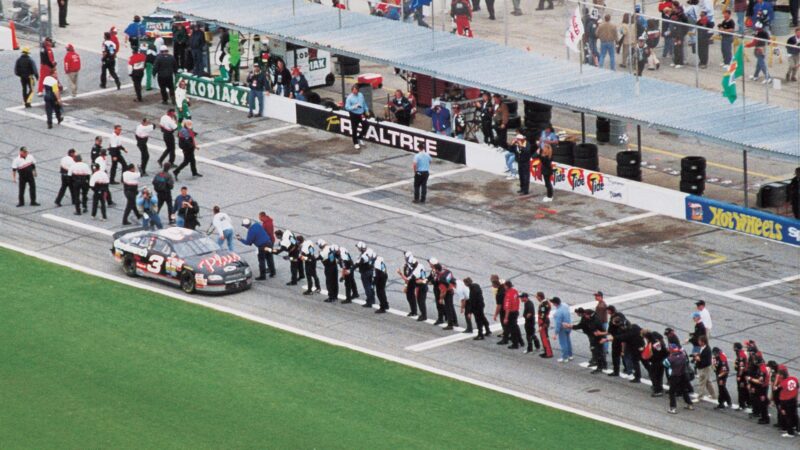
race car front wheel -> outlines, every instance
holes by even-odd
[[[129,254],[124,256],[122,265],[123,267],[124,273],[130,277],[136,277],[136,265],[133,256]]]
[[[185,293],[190,294],[195,291],[195,281],[194,274],[188,270],[184,270],[180,276],[180,287]]]

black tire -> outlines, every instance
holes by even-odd
[[[553,107],[550,105],[535,102],[525,101],[524,104],[524,110],[526,114],[536,112],[543,112],[550,113]]]
[[[518,110],[518,101],[516,100],[505,98],[502,102],[507,105],[509,115],[513,115],[517,114]]]
[[[681,159],[681,171],[706,171],[706,158],[699,156],[688,156]]]
[[[329,87],[334,85],[333,84],[335,83],[336,79],[335,75],[332,73],[327,74],[325,80],[325,85]]]
[[[532,112],[526,112],[525,114],[526,120],[529,120],[537,122],[545,123],[549,123],[552,118],[551,112],[540,112],[534,111]]]
[[[356,75],[360,73],[360,66],[359,62],[354,64],[350,65],[345,64],[341,65],[341,71],[340,75],[348,76],[349,75]]]
[[[705,185],[705,181],[694,182],[684,181],[680,181],[680,191],[686,193],[697,195],[702,195],[704,191]]]
[[[596,134],[596,138],[597,142],[602,144],[609,143],[610,141],[610,133],[607,131],[598,131]]]
[[[564,156],[568,156],[574,159],[576,145],[575,142],[569,141],[560,141],[557,145],[552,148],[554,157],[555,155]]]
[[[597,159],[598,155],[598,149],[595,144],[587,143],[583,143],[575,146],[574,149],[574,160],[583,159]]]
[[[521,117],[515,114],[514,115],[510,115],[508,121],[507,125],[507,129],[517,129],[522,128],[522,122]]]
[[[697,182],[704,181],[706,177],[705,171],[681,171],[681,181],[692,182]]]
[[[617,153],[616,158],[618,166],[623,167],[639,167],[641,163],[641,154],[637,151],[622,151]]]
[[[641,181],[641,176],[642,174],[640,166],[631,166],[617,165],[617,176],[628,179],[639,181]]]
[[[574,161],[573,165],[587,170],[595,171],[599,171],[599,161],[597,157],[591,158],[577,158],[577,157],[572,160]]]
[[[195,282],[194,273],[188,270],[183,270],[180,275],[180,286],[183,291],[188,294],[191,294],[195,292],[195,286],[196,288]]]
[[[602,117],[597,117],[596,120],[596,130],[598,133],[601,132],[610,132],[611,127],[610,120]]]
[[[123,258],[122,266],[125,274],[130,277],[137,277],[135,261],[133,255],[127,253]]]

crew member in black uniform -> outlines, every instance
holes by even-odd
[[[300,259],[300,252],[301,248],[294,234],[289,230],[275,230],[275,235],[278,246],[278,250],[274,251],[274,256],[284,252],[288,255],[284,258],[290,260],[291,281],[286,285],[296,285],[300,279],[304,278],[304,274],[303,265]]]
[[[402,268],[397,270],[397,272],[405,282],[404,292],[408,303],[410,311],[407,315],[407,317],[414,317],[418,316],[417,310],[416,291],[417,283],[414,274],[416,268],[419,263],[417,261],[410,252],[405,252],[404,257],[405,263]]]
[[[734,367],[737,387],[737,401],[739,406],[738,410],[742,411],[751,406],[749,398],[749,392],[746,378],[747,370],[747,354],[743,347],[742,343],[736,342],[733,346],[735,357]]]
[[[61,206],[61,202],[66,192],[69,190],[74,205],[75,197],[72,188],[72,178],[68,173],[70,168],[75,162],[76,151],[73,149],[69,149],[67,155],[61,158],[59,170],[60,171],[61,185],[55,200],[55,204],[60,207]]]
[[[300,260],[304,267],[307,284],[307,289],[304,293],[304,295],[309,295],[315,292],[320,292],[320,283],[316,271],[317,259],[317,253],[313,244],[309,239],[308,241],[301,235],[297,236],[297,241],[300,247]]]
[[[617,311],[613,305],[609,305],[607,310],[609,317],[609,325],[606,334],[613,337],[611,341],[612,355],[611,353],[613,371],[608,376],[620,376],[620,362],[622,354],[622,347],[623,341],[615,338],[622,332],[623,328],[628,321],[623,313]]]
[[[345,287],[345,299],[342,304],[352,303],[352,300],[359,297],[357,286],[355,280],[354,272],[355,266],[353,259],[345,247],[339,247],[338,254],[338,259],[341,270],[342,277],[341,277]]]
[[[91,169],[88,164],[84,163],[80,155],[75,155],[74,164],[71,165],[68,174],[71,179],[73,201],[75,208],[75,215],[80,215],[87,212],[88,195],[89,187],[89,179],[91,175]]]
[[[366,299],[366,303],[362,307],[372,307],[375,301],[374,290],[374,265],[376,256],[374,252],[367,247],[365,243],[360,241],[356,244],[356,248],[360,251],[360,255],[356,264],[359,272]]]
[[[469,277],[467,277],[462,280],[469,290],[469,301],[472,313],[475,318],[478,335],[473,340],[483,340],[485,336],[491,336],[491,332],[488,320],[485,314],[485,303],[481,287]]]
[[[528,293],[523,293],[520,297],[523,302],[523,316],[525,320],[524,328],[526,335],[527,346],[525,354],[532,353],[534,344],[537,351],[541,348],[540,343],[536,335],[536,309],[529,297]]]
[[[495,297],[496,305],[493,317],[493,321],[497,321],[499,316],[502,328],[502,332],[498,335],[501,337],[501,343],[504,344],[509,341],[504,337],[507,336],[506,331],[506,324],[502,322],[505,315],[504,307],[505,293],[505,288],[498,275],[494,274],[490,276],[490,281],[495,292]]]
[[[438,284],[438,275],[434,267],[439,261],[433,257],[428,260],[430,269],[427,280],[433,287],[434,302],[437,312],[437,319],[434,323],[434,327],[440,325],[446,322],[446,316],[444,306],[444,302],[442,298],[440,298],[439,291],[437,288]]]
[[[91,166],[96,160],[100,155],[102,149],[103,151],[103,138],[100,136],[96,136],[94,140],[94,144],[90,151],[90,158],[89,165]]]
[[[549,301],[546,300],[544,292],[537,292],[536,296],[538,303],[538,316],[537,321],[539,333],[540,334],[543,351],[539,356],[543,358],[553,358],[553,353],[549,338],[550,314],[551,307]]]
[[[529,195],[531,158],[532,154],[531,151],[530,144],[523,134],[517,134],[515,140],[513,141],[511,150],[514,152],[518,165],[518,173],[520,188],[517,194],[524,195]]]
[[[339,284],[338,281],[338,263],[336,254],[338,249],[335,245],[330,245],[323,240],[318,240],[317,244],[320,249],[320,254],[319,258],[322,262],[323,266],[326,285],[326,289],[328,293],[328,297],[324,302],[333,303],[338,301]]]
[[[447,330],[451,330],[458,325],[458,322],[453,299],[456,285],[456,280],[451,271],[443,267],[441,263],[437,263],[434,267],[438,274],[438,286],[440,299],[443,299],[443,303],[445,311],[445,315],[447,320],[447,326],[443,329]]]
[[[606,362],[600,333],[604,333],[602,323],[594,311],[590,309],[577,308],[575,312],[581,317],[580,322],[576,325],[566,324],[563,326],[576,330],[582,330],[587,336],[592,354],[592,360],[598,364],[591,373],[595,374],[599,373],[606,368]]]
[[[714,347],[712,351],[714,370],[716,377],[716,383],[719,391],[718,394],[718,405],[714,409],[724,409],[732,406],[732,400],[730,394],[727,389],[727,380],[729,373],[729,366],[727,356],[718,347]]]
[[[376,257],[374,265],[374,279],[376,294],[380,308],[374,312],[380,314],[385,313],[389,308],[386,293],[386,286],[388,279],[388,274],[386,265],[382,257]]]
[[[36,164],[35,158],[28,152],[27,147],[20,147],[19,154],[12,162],[12,179],[15,183],[19,175],[19,185],[18,202],[17,207],[24,207],[24,193],[26,186],[29,186],[29,194],[31,202],[31,206],[40,206],[36,201],[36,196],[35,177],[37,176],[35,164]]]

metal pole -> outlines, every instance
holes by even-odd
[[[700,32],[699,28],[695,28],[695,87],[699,89],[699,46],[700,48],[699,39],[699,32]]]
[[[346,100],[345,76],[343,69],[343,64],[341,60],[341,56],[337,56],[337,62],[339,66],[339,69],[341,77],[341,92],[343,104]]]
[[[640,162],[641,160],[642,146],[641,129],[641,125],[637,124],[637,148],[640,158]]]
[[[337,8],[338,10],[338,21],[339,29],[342,29],[342,19],[341,8]]]
[[[292,15],[295,16],[296,12],[296,0],[292,0]]]
[[[42,5],[41,0],[38,0],[38,11],[39,17],[38,36],[39,40],[40,48],[42,47],[43,39],[43,33],[42,12]]]
[[[435,51],[435,2],[432,0],[431,3],[431,32],[432,46],[432,50]]]
[[[765,88],[765,97],[766,104],[769,104],[769,89],[770,83],[768,82],[764,84]]]
[[[504,0],[504,46],[508,46],[509,35],[508,18],[508,0]]]
[[[585,117],[585,113],[581,112],[581,135],[582,143],[586,143],[586,128]]]
[[[52,9],[51,0],[47,0],[47,14],[48,22],[47,20],[48,27],[48,31],[47,36],[51,37],[53,36],[52,27]],[[40,19],[41,17],[41,8],[40,10]]]
[[[744,204],[746,208],[749,206],[748,195],[748,177],[747,154],[747,150],[743,150],[743,172],[744,182],[743,186]]]

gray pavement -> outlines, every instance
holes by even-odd
[[[800,274],[800,252],[795,248],[658,215],[582,232],[579,228],[641,215],[643,211],[559,192],[555,202],[542,207],[540,186],[531,197],[518,199],[514,182],[471,169],[431,180],[429,202],[421,206],[410,203],[410,155],[372,144],[356,152],[347,140],[301,126],[228,143],[208,143],[287,126],[275,120],[247,119],[241,111],[197,101],[192,110],[199,137],[202,179],[180,177],[200,203],[202,229],[210,224],[210,208],[217,203],[237,221],[265,209],[275,218],[277,226],[354,249],[355,241],[364,240],[387,260],[391,273],[401,265],[402,252],[409,249],[421,258],[436,256],[461,277],[470,276],[482,284],[489,299],[488,275],[498,273],[526,291],[544,291],[573,305],[592,301],[591,293],[601,288],[611,298],[655,288],[659,293],[618,304],[620,309],[643,327],[659,330],[671,325],[683,337],[690,331],[694,300],[706,299],[715,321],[713,344],[729,352],[733,342],[753,337],[769,358],[785,363],[793,373],[800,369],[797,341],[800,334],[799,279],[755,290],[747,287]],[[357,345],[378,350],[707,445],[724,448],[796,448],[797,443],[781,439],[773,427],[758,426],[741,412],[713,412],[711,403],[701,403],[697,411],[670,416],[665,413],[665,399],[650,399],[647,387],[591,374],[577,363],[586,361],[589,354],[586,338],[573,335],[577,360],[566,365],[498,347],[492,339],[482,342],[463,340],[416,353],[406,348],[453,334],[397,315],[376,316],[356,305],[324,305],[320,296],[301,296],[300,289],[287,287],[288,266],[279,259],[279,276],[242,294],[208,300]],[[145,104],[134,103],[130,88],[68,101],[66,123],[46,131],[41,105],[24,114],[5,109],[19,105],[18,80],[4,72],[0,81],[0,157],[9,162],[20,144],[28,146],[39,161],[38,189],[41,207],[16,208],[16,187],[6,178],[0,189],[0,226],[4,231],[1,240],[109,273],[122,274],[107,252],[110,237],[80,227],[87,224],[115,231],[121,230],[121,207],[111,208],[109,222],[94,222],[87,215],[76,217],[68,207],[56,208],[52,203],[58,184],[58,160],[70,146],[87,155],[94,135],[120,122],[128,139],[141,116],[158,117],[164,112],[155,91],[146,94]],[[408,311],[399,281],[392,275],[389,287],[390,306],[401,313]],[[97,62],[87,58],[83,86],[97,86]],[[435,174],[460,168],[453,163],[437,162],[432,169]],[[407,184],[356,195],[352,193],[404,180]],[[255,265],[255,253],[238,245],[245,259]],[[0,53],[0,64],[7,68],[15,55]],[[78,224],[57,222],[42,216],[49,213]],[[131,160],[139,162],[135,145],[129,145]],[[151,147],[161,146],[159,135],[153,137]]]

